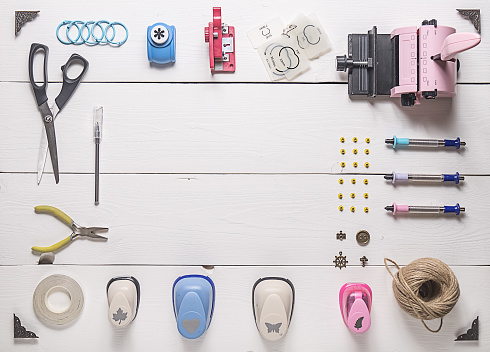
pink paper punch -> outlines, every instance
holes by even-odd
[[[205,42],[209,42],[209,48],[210,68],[212,73],[219,72],[235,72],[235,28],[222,23],[221,16],[221,7],[213,7],[213,22],[209,22],[208,26],[204,28],[205,38]]]
[[[457,54],[474,47],[480,43],[481,37],[476,33],[456,33],[455,28],[444,26],[438,26],[436,19],[423,21],[420,27],[413,26],[394,29],[390,34],[378,34],[376,26],[366,34],[348,34],[348,56],[336,56],[337,71],[348,71],[348,90],[350,95],[366,95],[371,98],[380,95],[388,95],[392,97],[401,97],[401,106],[412,106],[420,103],[420,98],[433,99],[437,97],[454,97],[459,62],[456,58]]]
[[[371,319],[370,314],[372,303],[372,293],[371,289],[367,284],[361,283],[346,283],[341,287],[339,294],[339,301],[341,313],[345,324],[353,333],[362,333],[368,330],[371,325]]]

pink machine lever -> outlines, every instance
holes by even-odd
[[[454,59],[457,54],[472,48],[479,44],[481,40],[481,36],[476,33],[470,33],[465,32],[461,33],[456,33],[452,34],[445,38],[441,48],[440,59],[444,61],[448,61]]]
[[[361,333],[366,331],[370,328],[371,322],[370,314],[372,303],[372,292],[369,286],[363,283],[348,283],[343,285],[339,293],[339,302],[342,316],[345,324],[353,333]]]
[[[233,26],[229,26],[221,22],[221,7],[213,7],[213,22],[209,22],[208,26],[204,28],[205,36],[205,42],[209,42],[209,49],[210,67],[212,73],[219,72],[235,72],[235,30]]]

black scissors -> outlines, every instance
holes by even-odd
[[[47,89],[48,78],[47,77],[47,60],[49,49],[45,44],[33,43],[31,46],[29,56],[29,76],[31,85],[43,120],[47,138],[42,137],[38,165],[38,184],[43,172],[48,146],[56,182],[59,183],[59,173],[56,140],[54,125],[54,120],[58,114],[72,95],[88,68],[89,64],[87,60],[80,55],[73,53],[64,66],[60,67],[63,73],[63,83],[59,95],[55,98],[55,102],[50,108],[48,104]],[[35,54],[39,51],[44,51],[43,85],[36,84],[33,73],[33,63]],[[83,67],[82,72],[74,79],[68,77],[67,72],[69,68],[73,63],[80,63]]]

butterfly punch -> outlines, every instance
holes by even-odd
[[[253,311],[257,327],[262,337],[269,341],[276,341],[282,339],[287,333],[291,319],[293,310],[295,293],[293,284],[287,279],[279,277],[266,277],[258,280],[254,285],[252,291],[252,301]]]

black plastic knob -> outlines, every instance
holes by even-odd
[[[415,93],[409,93],[407,94],[402,94],[401,97],[401,105],[404,106],[413,106],[415,103],[416,98]]]
[[[351,58],[349,58],[345,55],[341,56],[337,56],[336,59],[336,70],[339,71],[343,71],[345,72],[353,67],[354,67],[353,59]]]
[[[336,70],[339,71],[344,71],[344,73],[347,69],[347,59],[346,55],[342,55],[344,56],[336,56]]]

